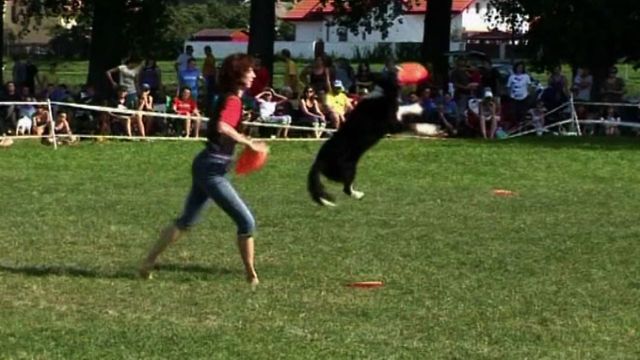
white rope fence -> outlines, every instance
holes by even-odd
[[[53,115],[53,106],[74,108],[78,109],[105,113],[118,116],[132,116],[155,117],[164,119],[187,120],[209,122],[210,118],[202,116],[188,116],[171,113],[156,111],[149,111],[128,109],[82,104],[53,101],[0,101],[0,106],[14,106],[18,107],[27,105],[40,106],[46,106],[48,110],[49,134],[37,135],[20,135],[4,136],[4,138],[15,140],[38,139],[49,138],[54,148],[57,149],[59,135],[55,132],[56,121]],[[197,138],[176,136],[146,136],[108,135],[73,134],[72,137],[80,139],[101,139],[148,141],[206,141],[206,137],[201,137]],[[337,130],[320,126],[302,126],[278,124],[253,121],[243,121],[243,125],[251,127],[260,127],[291,130],[308,131],[319,133],[332,133]],[[285,139],[269,137],[262,140],[309,141],[320,141],[325,140],[320,138],[289,138]]]

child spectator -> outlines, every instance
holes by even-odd
[[[149,84],[143,83],[141,87],[142,91],[137,105],[137,110],[141,111],[150,112],[154,111],[153,97],[151,94],[151,88]],[[144,124],[146,134],[151,134],[155,120],[155,117],[151,116],[144,116],[139,113],[135,115],[139,124],[141,123]]]
[[[536,101],[536,106],[528,111],[531,118],[532,124],[533,125],[537,135],[541,136],[545,130],[544,131],[546,109],[544,105],[544,100],[540,99]]]
[[[345,93],[345,89],[341,80],[336,79],[334,82],[332,92],[328,94],[326,98],[327,104],[332,112],[334,117],[334,125],[336,129],[339,129],[342,124],[346,121],[346,116],[353,108],[351,100]]]
[[[111,113],[112,118],[119,120],[124,124],[126,133],[128,137],[132,137],[132,126],[131,122],[132,118],[136,118],[138,129],[142,137],[145,137],[145,131],[144,126],[141,119],[128,113],[124,113],[115,111]],[[129,105],[129,93],[126,87],[121,86],[116,89],[116,98],[113,102],[111,107],[122,110],[131,110],[131,107]]]
[[[605,126],[606,135],[619,135],[619,131],[617,123],[621,123],[621,119],[619,115],[613,106],[607,107],[605,115],[601,119],[609,122]]]
[[[488,138],[492,139],[494,138],[497,125],[499,119],[497,111],[497,107],[493,97],[491,90],[487,89],[484,94],[483,98],[479,105],[479,122],[481,134],[485,140]],[[487,135],[486,124],[488,121],[490,124],[490,130]]]
[[[288,135],[289,125],[291,125],[292,119],[290,115],[276,115],[276,110],[278,105],[285,102],[288,102],[288,98],[278,94],[272,89],[270,88],[256,95],[256,100],[259,107],[259,120],[266,123],[285,125],[279,128],[277,136],[281,136],[287,139]]]
[[[186,122],[185,135],[186,138],[190,137],[191,131],[191,117],[194,116],[196,117],[195,122],[195,138],[199,137],[200,126],[201,124],[200,114],[197,105],[195,101],[191,96],[191,90],[187,87],[181,88],[179,97],[176,97],[173,102],[172,108],[175,113],[179,115],[187,116]]]
[[[59,111],[56,116],[55,122],[55,126],[54,128],[57,135],[63,135],[64,137],[63,141],[67,143],[72,143],[76,141],[76,139],[73,135],[69,124],[68,117],[67,113],[63,111]]]

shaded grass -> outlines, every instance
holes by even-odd
[[[253,293],[243,282],[240,261],[233,239],[233,224],[215,207],[206,213],[198,227],[166,253],[153,282],[134,279],[136,265],[160,228],[179,212],[188,186],[190,161],[201,145],[180,143],[89,143],[57,150],[26,142],[0,152],[1,212],[0,222],[0,358],[385,358],[474,359],[497,358],[635,359],[640,355],[640,276],[639,223],[640,177],[636,165],[640,159],[635,139],[524,139],[512,142],[441,141],[384,141],[362,160],[357,185],[368,194],[360,203],[338,195],[339,208],[327,209],[312,205],[305,192],[306,171],[319,145],[315,143],[274,143],[268,166],[258,174],[233,180],[239,191],[247,200],[258,218],[258,270],[264,283]],[[351,290],[343,285],[355,280],[384,280],[385,287],[373,291]],[[494,188],[514,189],[519,195],[507,199],[491,195]],[[330,184],[331,191],[338,194],[339,186]]]

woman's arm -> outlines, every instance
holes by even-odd
[[[242,144],[249,147],[253,150],[259,152],[267,152],[268,148],[265,143],[261,142],[257,142],[252,140],[240,133],[233,127],[225,122],[219,120],[217,127],[218,132],[225,135],[229,137],[238,143]]]
[[[115,87],[117,84],[113,79],[112,74],[116,73],[120,72],[119,71],[118,67],[117,67],[107,70],[106,75],[111,84]]]

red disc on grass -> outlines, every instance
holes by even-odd
[[[498,196],[502,196],[506,197],[518,195],[516,193],[510,190],[502,189],[494,189],[493,192],[494,195]]]
[[[398,65],[398,71],[397,75],[399,84],[402,85],[409,85],[416,84],[428,78],[429,74],[428,70],[421,64],[416,62],[406,62]]]
[[[361,281],[357,282],[353,282],[349,284],[347,284],[347,286],[357,288],[374,288],[383,286],[383,282],[381,281]]]
[[[235,170],[238,175],[246,175],[259,170],[265,165],[267,158],[267,152],[259,152],[255,151],[246,146],[240,155],[237,160]]]

